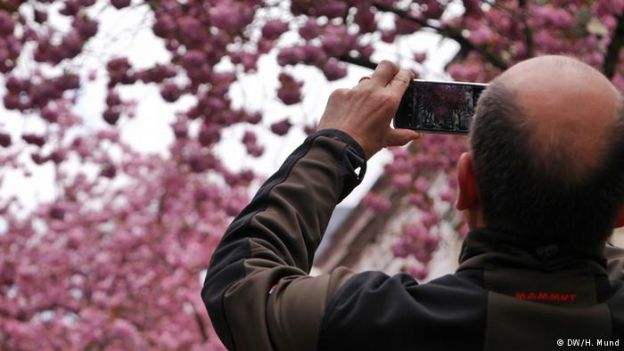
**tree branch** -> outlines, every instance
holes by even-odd
[[[4,10],[9,13],[13,13],[17,11],[21,5],[23,3],[20,1],[0,1],[0,10]]]
[[[619,54],[624,43],[624,15],[618,15],[617,18],[617,26],[613,33],[605,55],[603,66],[603,71],[606,77],[610,79],[615,75],[616,67],[618,63],[619,59]]]
[[[339,57],[337,58],[341,61],[352,64],[367,68],[369,68],[373,70],[377,67],[377,63],[371,61],[365,58],[360,56],[356,57],[347,55],[346,54]]]
[[[208,341],[209,338],[206,332],[206,327],[201,317],[197,311],[195,309],[191,303],[191,307],[193,308],[193,314],[196,322],[200,331],[200,333],[204,342]]]
[[[527,57],[534,57],[534,40],[533,33],[528,23],[528,2],[525,0],[519,0],[519,6],[523,9],[523,13],[521,14],[523,26],[523,30],[525,37],[525,41],[527,53]]]
[[[431,24],[425,20],[413,17],[405,11],[376,3],[372,4],[378,10],[392,13],[404,19],[417,24],[424,28],[432,29],[443,37],[456,41],[465,53],[466,52],[473,50],[480,54],[490,63],[503,71],[509,67],[508,63],[488,50],[484,45],[478,46],[473,43],[462,35],[460,31],[455,29],[438,27]]]

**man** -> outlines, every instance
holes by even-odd
[[[458,163],[459,196],[455,207],[465,212],[471,231],[464,244],[457,273],[420,285],[405,273],[391,277],[379,272],[354,273],[343,267],[317,277],[307,277],[314,254],[335,205],[359,183],[365,172],[366,160],[385,146],[404,144],[419,137],[416,132],[388,127],[410,79],[410,74],[385,61],[379,64],[372,76],[351,89],[332,92],[317,133],[308,138],[262,187],[252,201],[232,223],[212,258],[202,294],[217,333],[228,348],[239,350],[548,350],[577,346],[624,349],[624,287],[621,280],[623,255],[617,248],[607,247],[613,279],[609,280],[603,249],[613,227],[624,224],[624,107],[618,91],[596,70],[570,58],[551,56],[524,61],[505,72],[485,90],[478,104],[471,133],[471,151],[462,155]]]

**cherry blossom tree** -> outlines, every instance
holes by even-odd
[[[316,126],[291,117],[267,124],[263,111],[235,106],[230,95],[231,87],[258,70],[258,59],[272,56],[280,67],[275,98],[287,106],[301,103],[306,80],[295,68],[303,66],[316,67],[329,82],[346,77],[349,65],[373,68],[380,43],[391,44],[418,31],[429,31],[458,44],[460,50],[446,67],[452,79],[487,82],[515,62],[537,55],[552,53],[573,55],[603,71],[619,88],[624,88],[621,48],[624,42],[624,1],[369,0],[211,0],[207,1],[139,0],[7,0],[0,2],[0,70],[3,82],[2,99],[5,110],[18,112],[26,125],[21,131],[8,130],[0,120],[0,182],[12,171],[28,176],[43,166],[54,170],[55,199],[38,204],[35,209],[26,208],[19,197],[0,195],[0,348],[9,350],[56,349],[173,349],[223,349],[211,326],[199,296],[202,282],[200,276],[227,224],[248,200],[248,190],[259,178],[251,169],[229,170],[216,150],[226,130],[237,127],[245,130],[240,141],[251,158],[264,154],[257,126],[282,137],[296,128],[311,134]],[[442,219],[452,222],[459,234],[463,223],[449,209],[454,197],[453,165],[467,143],[464,138],[433,135],[409,149],[393,149],[394,159],[385,169],[395,188],[404,194],[404,200],[421,208],[422,217],[404,226],[404,233],[393,249],[398,257],[412,256],[420,263],[410,269],[418,278],[426,277],[428,264],[440,241],[438,223]],[[81,91],[95,79],[81,63],[89,54],[89,44],[100,31],[99,12],[105,6],[121,12],[144,6],[151,15],[145,25],[161,40],[169,55],[167,62],[140,69],[123,55],[105,60],[106,97],[100,127],[94,128],[76,107],[81,101]],[[162,155],[139,152],[121,138],[119,125],[132,117],[139,102],[124,97],[124,89],[140,85],[158,86],[163,101],[173,104],[185,98],[192,103],[178,110],[170,129],[174,140]],[[428,56],[418,51],[400,53],[419,74]],[[377,211],[387,211],[388,200],[371,193],[363,201]],[[30,120],[45,125],[44,132],[27,129]]]

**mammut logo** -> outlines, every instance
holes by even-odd
[[[562,302],[562,303],[569,302],[575,302],[576,300],[577,294],[573,293],[546,292],[516,292],[515,298],[522,300],[539,301]]]

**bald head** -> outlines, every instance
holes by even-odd
[[[497,80],[512,96],[521,113],[517,116],[528,131],[529,145],[536,161],[541,163],[542,167],[557,167],[552,172],[564,173],[568,178],[581,179],[601,163],[608,145],[609,134],[617,123],[621,102],[620,93],[599,71],[577,60],[562,56],[543,56],[519,63],[501,75]]]
[[[471,144],[474,168],[483,218],[486,225],[530,236],[545,242],[562,245],[587,246],[600,246],[611,232],[618,211],[624,204],[624,117],[620,94],[600,72],[576,60],[560,56],[546,56],[525,61],[514,66],[497,78],[480,97],[471,128]]]

